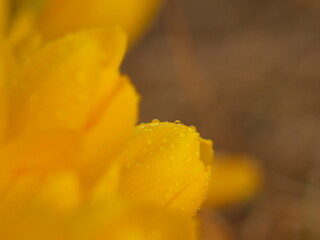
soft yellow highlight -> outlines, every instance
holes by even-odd
[[[262,182],[262,172],[255,159],[247,156],[227,154],[225,155],[221,155],[217,154],[215,157],[215,163],[213,164],[212,179],[211,185],[209,189],[208,198],[206,201],[206,204],[214,207],[219,207],[236,203],[244,201],[249,199],[254,196],[260,187]]]

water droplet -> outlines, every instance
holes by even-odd
[[[161,145],[160,150],[164,150],[164,147],[162,146]]]
[[[181,132],[179,136],[182,138],[185,138],[186,137],[186,133],[182,132]]]
[[[189,127],[189,129],[193,131],[197,131],[196,127],[192,125],[192,126]]]
[[[165,143],[169,142],[168,141],[167,137],[166,139],[165,137],[162,141]]]
[[[186,144],[187,148],[190,148],[192,146],[190,145],[192,144],[188,143]]]
[[[152,139],[148,139],[147,142],[150,146],[153,142],[153,140]]]
[[[150,125],[153,126],[158,126],[160,122],[160,120],[158,119],[153,119]]]
[[[178,125],[181,125],[181,121],[179,120],[175,120],[174,123]]]
[[[175,144],[171,144],[170,146],[171,148],[175,148]]]
[[[175,156],[174,158],[174,155],[170,155],[169,159],[170,157],[170,160],[174,160]]]
[[[138,127],[143,129],[144,127],[145,129],[145,124],[140,124]]]
[[[147,165],[146,164],[145,169],[149,169],[150,167],[151,166]]]

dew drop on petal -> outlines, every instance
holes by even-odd
[[[192,131],[197,131],[196,127],[192,125],[192,127],[191,125],[189,129],[194,130]]]
[[[186,133],[182,132],[181,132],[179,136],[182,138],[185,138],[186,137]]]
[[[153,119],[151,123],[152,126],[156,126],[159,125],[160,121],[159,119]]]

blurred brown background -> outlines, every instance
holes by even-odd
[[[169,0],[165,5],[161,14],[151,30],[139,44],[128,53],[123,71],[131,76],[142,96],[141,115],[141,122],[150,121],[154,118],[172,121],[178,119],[188,125],[196,125],[203,136],[214,140],[216,151],[246,153],[256,156],[262,163],[266,176],[266,183],[260,195],[250,203],[228,209],[220,210],[233,228],[235,239],[280,239],[320,239],[320,72],[320,2],[315,0],[174,0]]]

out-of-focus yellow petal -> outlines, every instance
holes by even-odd
[[[215,162],[212,171],[212,178],[211,185],[209,189],[208,198],[206,201],[207,205],[215,207],[219,207],[243,201],[248,199],[254,196],[261,185],[262,179],[262,172],[258,165],[256,160],[252,158],[247,156],[235,155],[215,155]]]
[[[41,51],[33,56],[22,68],[16,80],[12,84],[13,115],[9,133],[14,136],[22,133],[35,132],[51,129],[67,128],[80,131],[84,131],[87,126],[92,119],[92,115],[101,110],[101,105],[107,105],[106,101],[113,95],[118,81],[118,67],[125,51],[125,37],[122,32],[116,29],[110,30],[99,30],[79,33],[68,36],[46,45]],[[103,79],[102,76],[104,69],[108,69],[112,73],[108,79]],[[101,89],[105,91],[102,94]],[[91,125],[95,124],[90,122]]]
[[[197,229],[194,222],[179,215],[161,208],[138,205],[134,203],[128,203],[116,198],[110,198],[103,202],[92,204],[85,204],[81,207],[69,212],[60,212],[53,208],[48,207],[46,198],[42,203],[40,198],[34,198],[31,200],[27,198],[19,198],[16,202],[6,205],[6,207],[0,208],[0,238],[14,240],[36,240],[40,239],[53,240],[99,240],[103,239],[118,240],[125,240],[129,239],[140,240],[195,240],[197,236]],[[60,201],[55,197],[58,202]]]
[[[126,43],[126,38],[123,32],[117,29],[94,30],[73,34],[48,44],[41,50],[30,58],[21,68],[16,81],[12,83],[12,112],[8,136],[8,140],[23,134],[42,132],[49,130],[69,129],[77,132],[83,136],[84,146],[84,159],[81,163],[83,172],[87,175],[88,182],[95,180],[108,164],[108,159],[114,158],[128,138],[137,119],[138,103],[139,98],[134,88],[127,77],[120,75],[118,69],[124,54]]]
[[[7,75],[8,77],[6,66],[5,58],[3,50],[3,46],[0,38],[0,146],[4,137],[8,121],[8,105],[7,86]]]
[[[37,29],[37,20],[35,12],[29,8],[22,8],[17,11],[14,16],[8,33],[7,40],[11,48],[14,53],[17,60],[19,61],[23,61],[33,54],[37,50],[42,46],[43,42],[42,36]]]
[[[94,205],[76,215],[74,220],[76,229],[74,232],[78,235],[76,239],[101,239],[124,240],[128,239],[141,240],[193,240],[197,239],[198,231],[196,224],[192,221],[180,215],[162,208],[158,208],[158,207],[125,202],[120,199],[108,199],[105,201]]]
[[[212,142],[202,140],[199,135],[194,129],[181,124],[165,122],[160,123],[157,119],[151,123],[145,124],[141,124],[135,128],[134,132],[125,149],[123,156],[124,165],[120,186],[120,192],[127,197],[153,203],[159,205],[178,210],[191,217],[199,207],[204,198],[210,177],[211,161],[213,155],[212,148]]]
[[[46,133],[20,137],[1,146],[0,149],[0,180],[0,194],[2,200],[5,200],[3,196],[15,186],[20,180],[24,181],[25,176],[32,176],[33,181],[27,184],[29,188],[24,187],[21,191],[27,191],[40,184],[42,177],[52,172],[60,171],[66,169],[76,169],[79,161],[81,144],[79,140],[78,135],[71,132],[60,131]]]
[[[130,209],[120,218],[113,222],[107,232],[104,232],[103,236],[116,240],[130,239],[145,240],[193,240],[197,239],[197,232],[196,225],[192,221],[159,208],[144,206]]]
[[[139,98],[134,87],[126,76],[121,76],[118,81],[116,88],[106,103],[108,105],[103,108],[98,120],[95,121],[95,125],[86,131],[84,139],[84,151],[86,155],[85,158],[89,160],[93,158],[97,158],[97,163],[95,167],[87,168],[88,175],[94,177],[99,172],[105,168],[107,163],[106,159],[111,159],[119,152],[130,135],[131,131],[137,120],[138,104],[138,100]]]
[[[7,25],[8,15],[9,11],[9,7],[8,0],[0,0],[0,39],[5,32]]]
[[[73,129],[83,129],[91,111],[95,110],[96,106],[102,98],[106,98],[112,93],[117,81],[117,70],[125,50],[125,36],[118,30],[97,31],[83,32],[68,36],[51,43],[46,46],[26,63],[22,68],[18,78],[14,83],[12,92],[17,116],[13,116],[13,131],[26,131],[28,127],[30,132],[49,128],[60,128],[61,126]],[[103,68],[112,68],[115,73],[108,79],[102,79],[101,76]],[[111,86],[106,88],[103,96],[98,100],[96,96],[101,84]]]
[[[80,182],[78,176],[74,173],[67,171],[63,171],[50,175],[48,175],[46,180],[41,187],[39,191],[34,194],[35,201],[39,204],[54,210],[55,211],[63,213],[67,213],[74,210],[79,207],[82,199]]]
[[[162,0],[109,0],[95,0],[91,1],[83,0],[47,0],[40,17],[39,22],[40,29],[46,39],[51,39],[62,35],[68,32],[73,32],[81,29],[111,26],[119,26],[124,29],[129,36],[130,42],[134,40],[149,26],[150,22],[159,8]]]

